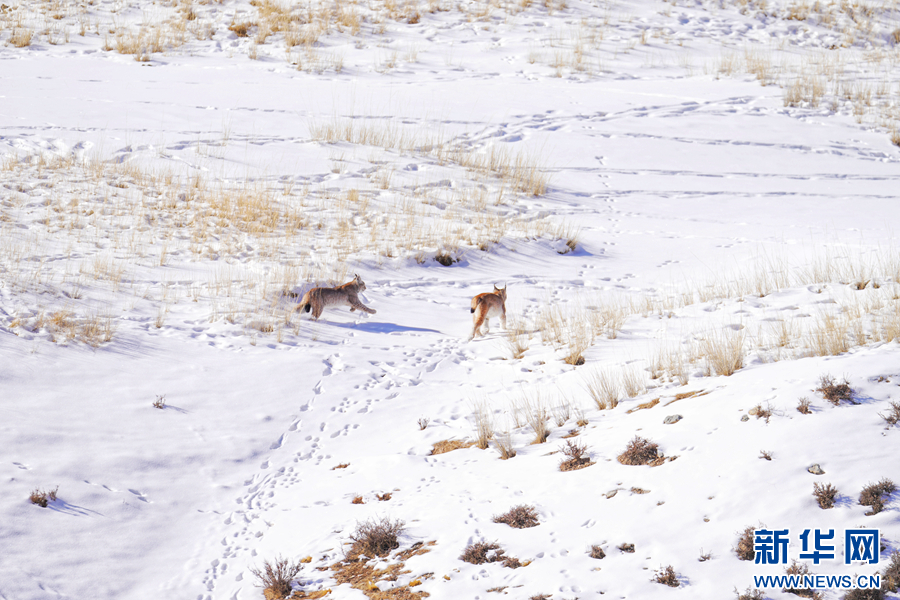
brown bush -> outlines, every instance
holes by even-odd
[[[405,524],[402,520],[391,521],[386,516],[379,520],[371,519],[364,522],[358,522],[354,533],[349,536],[353,543],[349,554],[353,556],[363,554],[370,557],[387,555],[390,551],[399,547],[398,537],[402,534],[405,528]]]
[[[679,582],[673,567],[670,565],[664,568],[661,567],[659,571],[656,572],[654,579],[657,583],[663,584],[672,587],[679,587]]]
[[[561,447],[560,451],[567,457],[559,463],[559,470],[563,472],[581,469],[594,464],[590,457],[585,455],[588,449],[586,445],[568,439],[565,446]]]
[[[478,565],[487,563],[496,562],[502,559],[504,552],[498,543],[490,542],[476,542],[466,547],[463,553],[459,558],[465,562]]]
[[[635,553],[635,545],[632,543],[624,543],[616,547],[622,552],[627,553]]]
[[[749,561],[755,559],[754,538],[755,527],[749,526],[740,534],[737,546],[734,549],[739,559]]]
[[[892,401],[890,404],[891,409],[886,415],[879,413],[879,417],[880,416],[890,425],[896,425],[900,420],[900,402],[896,401]]]
[[[496,523],[503,523],[517,529],[534,527],[540,524],[537,512],[534,506],[524,505],[517,505],[505,513],[493,517],[492,521]]]
[[[636,435],[629,443],[625,451],[617,457],[617,460],[624,465],[645,465],[659,458],[658,445],[648,440]]]
[[[275,559],[274,563],[270,563],[268,560],[264,561],[263,569],[251,568],[250,571],[260,582],[263,588],[268,591],[267,597],[271,596],[275,598],[285,598],[292,593],[292,582],[303,566],[301,563],[294,563],[279,556]]]
[[[859,498],[859,504],[867,506],[871,506],[872,510],[865,515],[873,515],[882,511],[884,507],[884,496],[890,495],[897,489],[895,484],[890,479],[884,478],[876,483],[870,484],[863,488]]]
[[[591,558],[597,559],[601,559],[605,558],[606,554],[600,545],[592,545],[591,550],[589,554]]]
[[[822,375],[819,382],[819,386],[815,391],[822,393],[823,397],[834,405],[839,405],[842,400],[853,402],[852,398],[853,392],[846,378],[840,383],[836,383],[833,377],[829,375]]]
[[[838,490],[830,484],[824,484],[814,483],[814,489],[813,494],[816,498],[818,505],[823,509],[829,509],[833,507]]]
[[[47,491],[37,488],[31,492],[29,499],[32,504],[36,504],[41,507],[46,508],[49,504],[57,499],[58,486],[51,491]]]
[[[889,564],[884,570],[882,576],[882,586],[884,590],[894,593],[900,591],[900,551],[895,551],[891,554]]]
[[[506,556],[500,545],[494,542],[476,542],[466,547],[463,553],[459,558],[465,562],[478,565],[487,563],[500,562],[503,566],[514,569],[526,565],[514,557]]]
[[[810,403],[809,399],[807,397],[803,397],[798,400],[797,411],[803,414],[811,414]]]
[[[783,591],[803,598],[810,598],[814,600],[821,600],[822,596],[819,592],[809,589],[788,588],[790,589],[783,589]],[[798,563],[795,559],[790,566],[785,569],[786,575],[797,575],[801,576],[809,574],[809,568],[806,563]]]

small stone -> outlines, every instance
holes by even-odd
[[[821,467],[818,463],[813,465],[807,469],[809,473],[816,475],[821,475],[825,473]]]
[[[747,414],[743,414],[740,420],[743,422],[749,421],[749,417]]]
[[[607,499],[611,499],[613,497],[617,494],[618,490],[611,490],[605,494],[605,496]]]
[[[672,424],[676,423],[681,420],[683,416],[679,414],[673,414],[675,415],[670,415],[664,418],[664,424]]]
[[[755,416],[759,413],[761,406],[757,406],[752,408],[747,413],[751,416]]]

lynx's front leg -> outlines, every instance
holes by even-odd
[[[350,302],[351,306],[350,310],[358,309],[369,314],[376,314],[377,311],[366,306],[357,300],[351,300]]]

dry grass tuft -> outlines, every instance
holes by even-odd
[[[515,457],[517,453],[513,446],[510,434],[507,432],[495,440],[497,450],[502,460],[506,460]]]
[[[157,395],[156,398],[152,404],[153,407],[159,409],[166,409],[166,400],[165,395]]]
[[[748,526],[740,535],[737,545],[734,550],[740,560],[750,561],[755,559],[754,535],[756,527]]]
[[[560,450],[567,458],[561,461],[559,465],[559,470],[563,472],[577,470],[587,467],[594,464],[590,457],[585,455],[588,449],[586,445],[578,443],[568,439],[565,446],[561,447]]]
[[[495,523],[503,523],[518,529],[535,527],[540,524],[535,506],[525,505],[524,504],[515,506],[505,513],[499,515],[495,515],[492,520]]]
[[[45,491],[38,488],[32,491],[29,497],[29,501],[33,504],[36,504],[45,509],[49,504],[57,499],[58,486],[50,491]]]
[[[819,386],[815,391],[822,393],[823,397],[834,405],[839,405],[842,400],[845,400],[854,403],[852,399],[853,391],[850,387],[846,377],[842,383],[835,383],[834,378],[830,375],[822,375],[819,382]]]
[[[803,414],[811,414],[810,403],[809,399],[807,397],[803,397],[798,400],[797,411]]]
[[[742,331],[725,330],[708,335],[700,344],[700,353],[707,361],[707,372],[711,375],[715,374],[729,376],[743,367],[743,359],[744,355],[743,348],[746,334]]]
[[[816,499],[819,506],[823,509],[829,509],[833,507],[839,490],[830,484],[824,484],[814,483],[814,489],[813,494]]]
[[[494,437],[492,414],[487,404],[486,400],[475,402],[474,412],[474,416],[476,431],[476,440],[475,445],[480,449],[488,449],[490,440]]]
[[[267,598],[280,599],[288,597],[292,591],[292,582],[302,568],[302,564],[293,562],[279,556],[272,564],[268,560],[264,561],[262,569],[253,567],[249,570],[259,581],[264,589]]]
[[[516,568],[527,565],[527,563],[523,563],[516,558],[505,555],[505,551],[496,542],[476,542],[466,547],[463,553],[459,558],[465,562],[477,565],[496,562],[500,562],[504,566],[510,568]]]
[[[900,402],[896,401],[891,401],[890,406],[890,411],[886,415],[879,413],[879,415],[883,420],[890,425],[896,425],[900,420]]]
[[[601,559],[605,558],[606,554],[600,545],[592,545],[589,554],[590,557],[594,559]]]
[[[622,552],[625,553],[635,553],[635,545],[632,543],[624,543],[616,547]]]
[[[617,381],[609,374],[598,369],[590,372],[586,377],[583,384],[591,397],[599,410],[614,409],[618,404],[621,394],[620,387]]]
[[[666,585],[670,587],[677,587],[680,585],[673,567],[670,565],[665,567],[661,567],[656,573],[654,577],[655,582]]]
[[[363,554],[369,557],[382,557],[399,547],[398,537],[405,531],[405,523],[400,520],[392,521],[385,516],[378,520],[372,519],[362,522],[358,522],[355,531],[349,536],[353,543],[348,554],[348,558],[356,558]]]
[[[468,448],[476,444],[473,442],[469,442],[461,440],[443,440],[433,444],[431,455],[436,455],[460,449]]]
[[[739,592],[735,587],[734,592],[736,595],[736,600],[766,600],[764,595],[759,589],[755,589],[751,590],[749,587],[743,592]]]
[[[616,458],[622,465],[646,465],[658,459],[662,456],[658,451],[658,445],[646,439],[636,435],[629,443],[625,451]]]
[[[887,478],[883,478],[879,482],[870,484],[864,487],[859,498],[859,504],[866,506],[871,506],[872,510],[866,513],[867,517],[881,512],[884,508],[884,502],[885,498],[897,490],[896,486],[893,481]]]

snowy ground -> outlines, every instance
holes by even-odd
[[[294,589],[338,599],[380,596],[334,579],[356,525],[373,517],[405,521],[400,550],[434,541],[429,551],[406,560],[407,574],[374,585],[437,598],[723,598],[753,587],[753,575],[782,575],[785,566],[740,561],[733,550],[745,527],[791,530],[790,558],[797,558],[803,529],[878,528],[885,543],[879,565],[825,561],[811,573],[875,574],[900,547],[900,494],[894,492],[877,515],[857,502],[863,487],[886,477],[899,481],[900,430],[884,420],[900,397],[900,253],[895,235],[900,14],[895,3],[821,4],[745,2],[348,3],[297,5],[226,0],[220,3],[10,2],[0,16],[0,599],[200,599],[262,598],[251,569],[281,556],[305,562]],[[330,308],[317,323],[293,309],[306,289],[348,281],[357,272],[367,284],[361,298],[377,315]],[[489,335],[471,341],[470,298],[507,284],[511,335],[494,320]],[[458,559],[468,544],[495,541],[528,566],[474,565]],[[615,459],[638,434],[672,459],[659,466],[625,466]],[[519,503],[535,506],[540,526],[515,530],[491,519]],[[595,465],[567,473],[558,469],[566,439],[583,444]],[[816,390],[823,374],[849,382],[854,400],[833,406]],[[488,447],[430,455],[437,441],[478,439],[478,424],[494,432]],[[619,406],[601,411],[588,388],[602,381],[613,387]],[[711,357],[731,343],[742,367],[725,377]],[[812,493],[814,482],[838,488],[836,507],[822,511]],[[28,501],[32,491],[57,489],[57,499],[42,508]],[[671,564],[680,586],[659,585],[653,575]],[[535,417],[550,428],[547,442],[533,445]],[[501,461],[499,445],[511,444],[517,456]],[[607,554],[601,561],[588,556],[596,544]],[[777,588],[760,597],[794,598]],[[772,413],[744,420],[755,406]],[[795,409],[805,396],[810,415]]]

